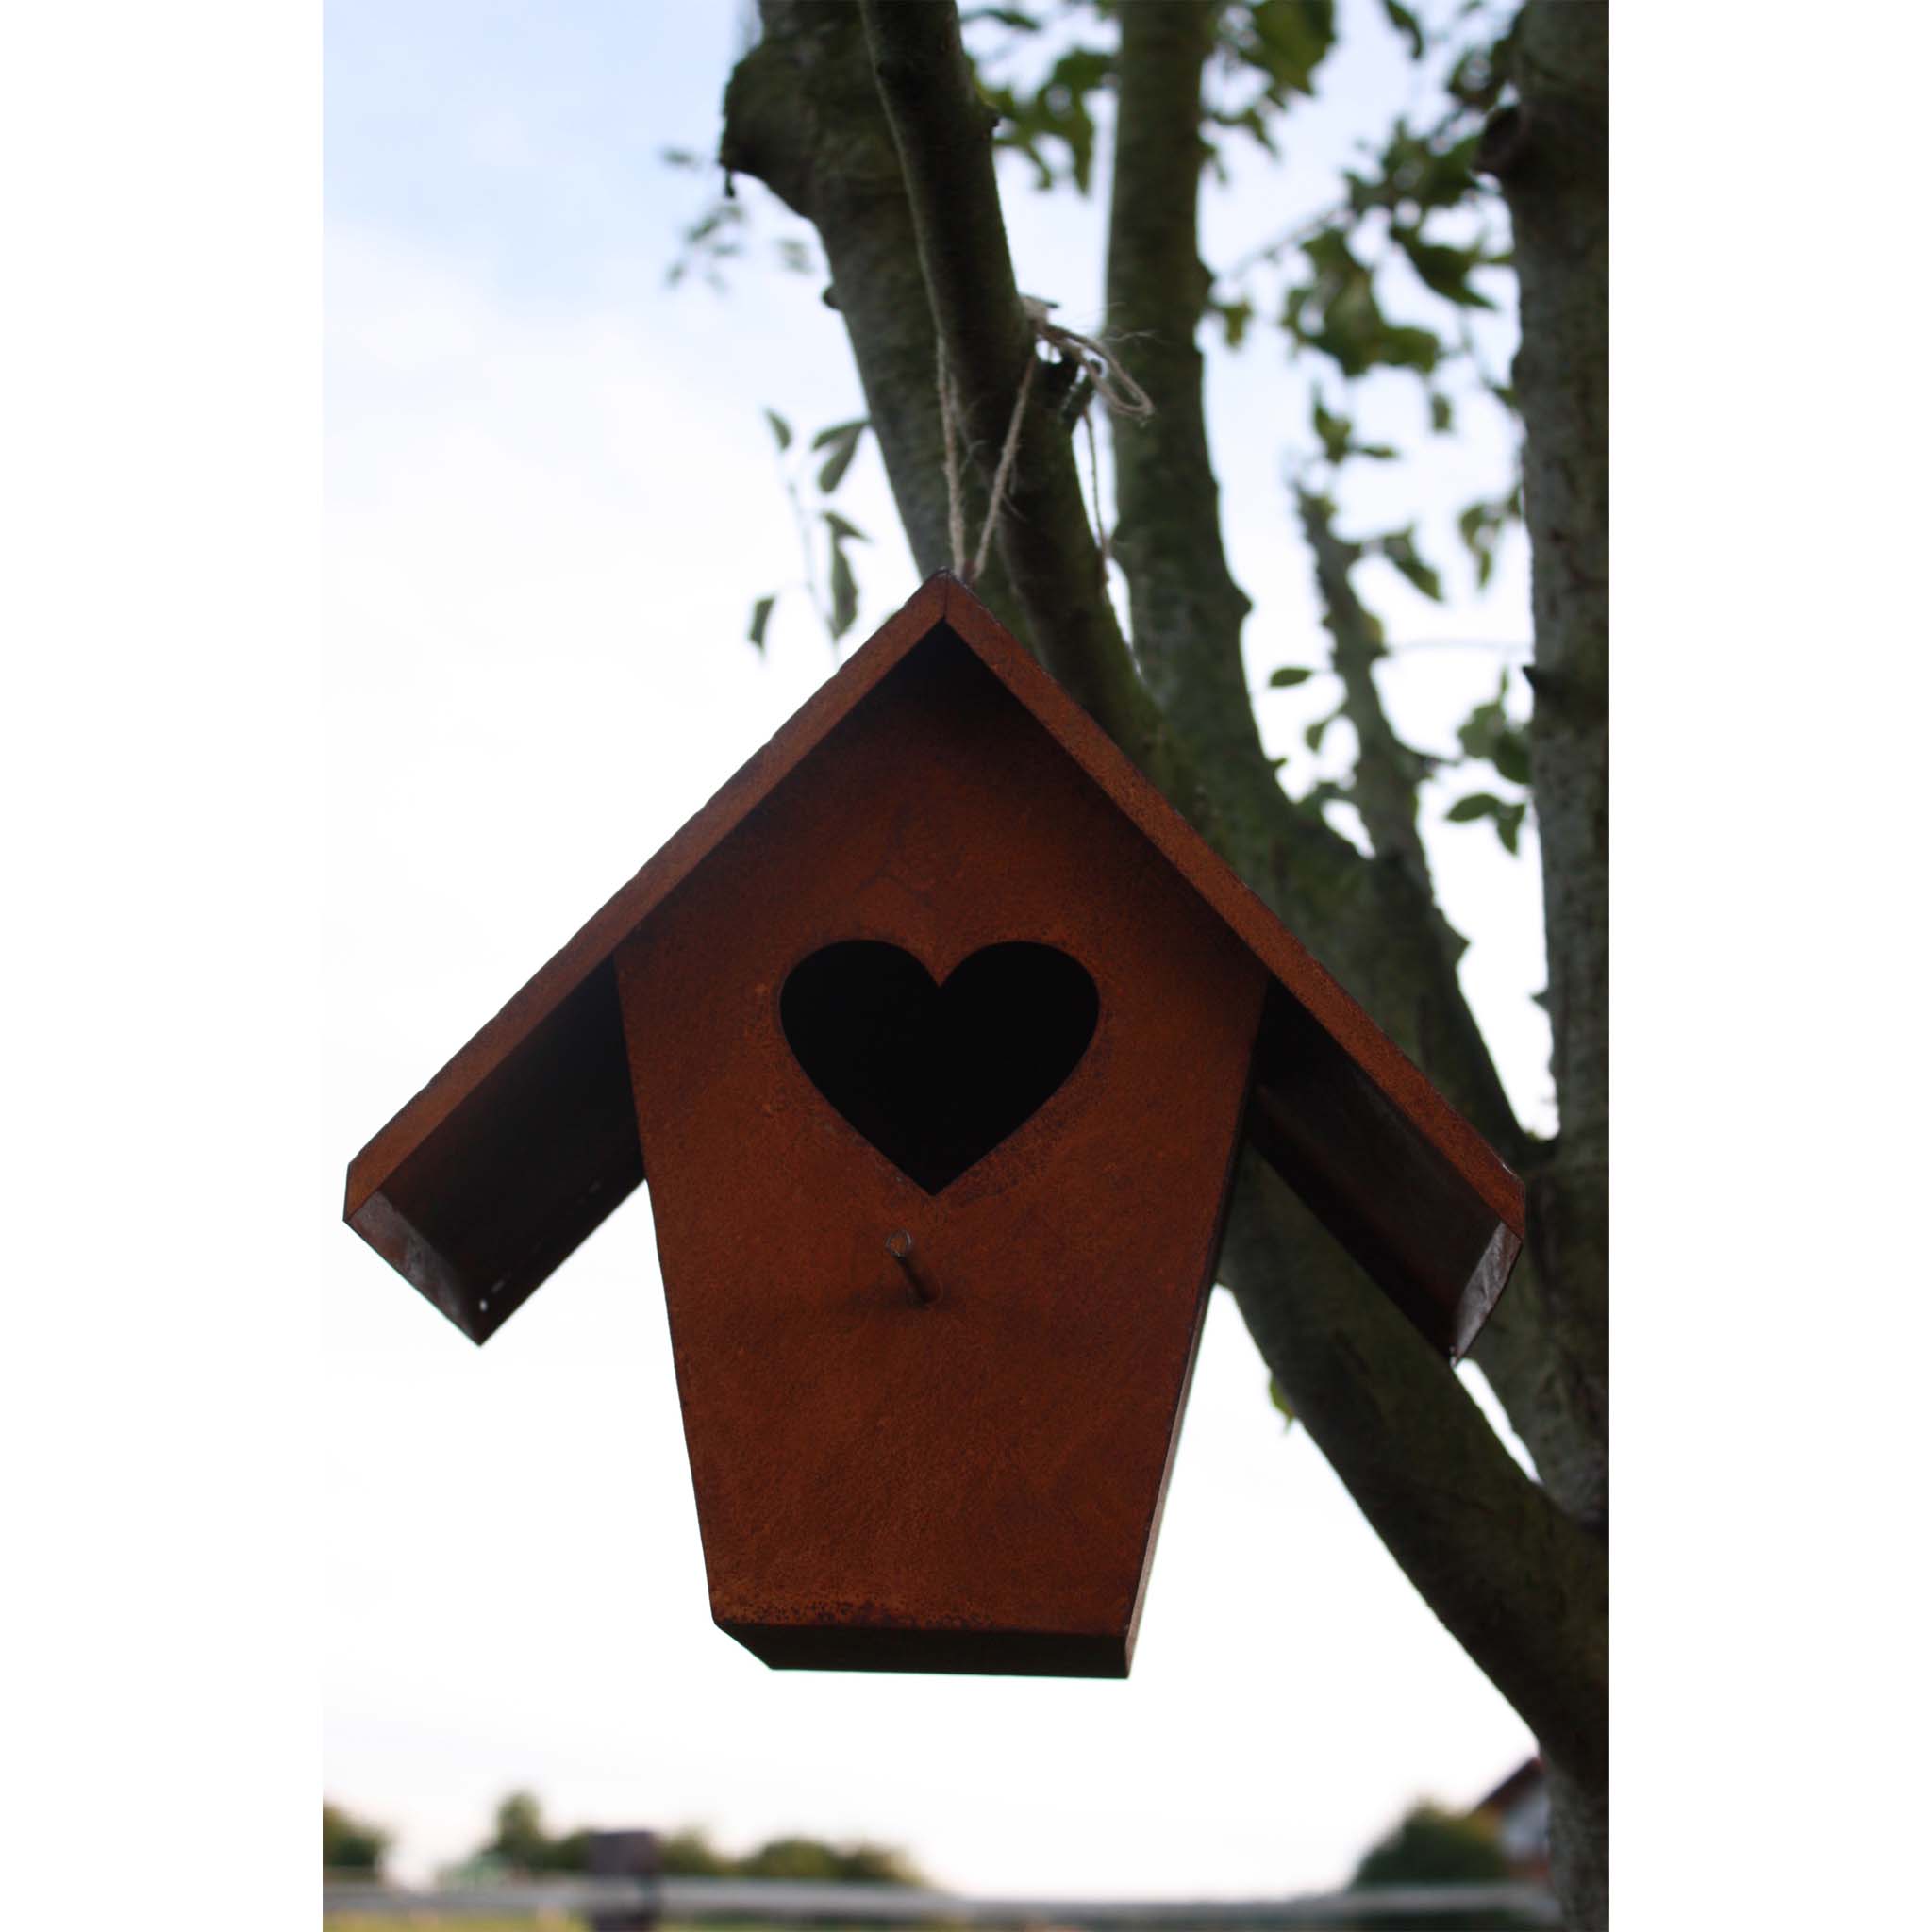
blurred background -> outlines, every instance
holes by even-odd
[[[724,81],[753,25],[733,6],[331,1],[325,9],[325,639],[330,795],[325,1103],[335,1153],[346,1158],[915,587],[841,327],[807,228],[751,181],[724,203],[714,153]],[[1529,1734],[1407,1584],[1306,1437],[1271,1403],[1268,1375],[1224,1292],[1212,1298],[1130,1682],[1123,1684],[771,1674],[710,1625],[645,1194],[640,1193],[479,1353],[342,1228],[328,1234],[324,1634],[325,1861],[404,1884],[584,1869],[589,1832],[651,1830],[665,1875],[920,1882],[964,1894],[1099,1900],[1281,1898],[1345,1886],[1378,1845],[1393,1876],[1538,1875],[1541,1855]],[[1383,696],[1402,738],[1441,758],[1423,813],[1441,900],[1471,946],[1462,975],[1524,1123],[1551,1127],[1533,821],[1457,808],[1479,789],[1457,755],[1473,714],[1519,715],[1528,633],[1525,544],[1506,510],[1470,531],[1471,504],[1507,504],[1517,479],[1513,419],[1495,395],[1514,343],[1509,275],[1478,269],[1464,357],[1440,384],[1454,432],[1430,425],[1417,384],[1390,372],[1356,386],[1357,437],[1401,456],[1338,466],[1329,483],[1347,530],[1409,532],[1361,575],[1388,634]],[[1324,456],[1316,374],[1227,318],[1209,342],[1209,421],[1262,735],[1298,795],[1349,766],[1348,727],[1320,728],[1335,699],[1291,481]],[[1342,0],[1315,93],[1296,103],[1281,158],[1230,140],[1203,209],[1210,261],[1231,272],[1334,203],[1362,150],[1442,94],[1384,0]],[[1051,139],[1001,161],[1020,282],[1074,328],[1101,332],[1105,197],[1081,193]],[[1099,25],[1043,7],[1038,33],[981,8],[968,33],[986,71],[1024,94]],[[1105,89],[1081,97],[1106,182]],[[1470,8],[1466,41],[1507,25]]]

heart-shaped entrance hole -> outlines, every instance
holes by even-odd
[[[998,943],[971,954],[941,986],[912,955],[886,941],[850,941],[825,946],[798,964],[787,977],[780,998],[780,1020],[788,1042],[812,1083],[851,1125],[928,1193],[940,1192],[1021,1126],[1066,1081],[1091,1041],[1100,1009],[1095,982],[1077,961],[1050,945],[1021,941]]]

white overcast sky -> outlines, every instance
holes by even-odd
[[[743,641],[750,602],[801,575],[762,408],[808,431],[862,411],[841,325],[809,280],[769,265],[770,242],[798,226],[750,182],[758,242],[726,295],[663,285],[677,234],[711,186],[658,161],[666,146],[709,151],[738,30],[734,7],[330,3],[325,17],[325,665],[330,776],[326,1107],[333,1149],[345,1159],[834,667],[799,595],[783,600],[763,661]],[[790,1830],[899,1842],[942,1882],[983,1890],[1252,1894],[1331,1884],[1410,1801],[1472,1802],[1532,1748],[1527,1732],[1409,1589],[1302,1431],[1283,1432],[1257,1357],[1225,1294],[1213,1300],[1130,1682],[1105,1684],[769,1673],[709,1624],[645,1192],[641,1192],[479,1353],[342,1228],[325,1235],[325,1777],[329,1794],[396,1827],[402,1869],[419,1874],[474,1845],[505,1790],[535,1788],[558,1824],[703,1824],[732,1847]],[[1383,566],[1362,574],[1394,641],[1457,644],[1395,658],[1384,680],[1400,729],[1424,749],[1453,750],[1455,722],[1496,685],[1499,653],[1528,637],[1521,543],[1480,599],[1450,528],[1462,503],[1507,488],[1512,458],[1501,420],[1474,402],[1459,437],[1343,493],[1354,531],[1421,519],[1452,597],[1431,606]],[[1325,656],[1282,479],[1285,454],[1307,443],[1304,382],[1263,331],[1241,358],[1215,358],[1209,405],[1235,574],[1257,604],[1249,630],[1251,675]],[[1474,941],[1463,971],[1525,1116],[1550,1124],[1533,844],[1512,862],[1481,824],[1432,833],[1452,919]],[[1349,4],[1323,104],[1291,121],[1285,174],[1248,166],[1208,207],[1209,251],[1224,259],[1322,202],[1352,138],[1380,129],[1409,86],[1377,8]],[[1035,196],[1016,168],[1007,196],[1021,281],[1078,326],[1098,324],[1104,207]],[[863,636],[914,587],[869,445],[838,500],[877,541],[860,555]],[[1331,701],[1320,682],[1261,700],[1263,728],[1299,788],[1311,774],[1299,729]],[[1391,381],[1369,408],[1410,442],[1421,397]]]

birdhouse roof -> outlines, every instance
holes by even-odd
[[[964,585],[943,572],[928,580],[356,1156],[348,1171],[344,1218],[475,1341],[484,1341],[644,1176],[612,958],[658,909],[917,648],[941,632],[968,649],[1193,890],[1205,913],[1225,924],[1263,964],[1273,981],[1257,1046],[1248,1138],[1433,1343],[1452,1357],[1465,1351],[1500,1293],[1524,1237],[1523,1185],[1350,996]]]

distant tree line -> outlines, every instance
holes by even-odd
[[[659,1839],[659,1868],[666,1876],[886,1884],[924,1886],[928,1880],[902,1851],[864,1841],[835,1843],[797,1835],[773,1839],[741,1857],[718,1850],[702,1827],[687,1826]],[[1511,1875],[1508,1865],[1485,1822],[1425,1805],[1415,1807],[1359,1862],[1351,1889],[1427,1883],[1499,1881]],[[543,1821],[540,1801],[526,1790],[508,1795],[496,1808],[493,1832],[469,1861],[518,1874],[582,1873],[588,1869],[588,1829],[553,1834]],[[379,1878],[393,1834],[325,1800],[323,1809],[324,1870]],[[1441,1926],[1493,1932],[1526,1922],[1487,1915],[1476,1918],[1455,1916],[1434,1922]],[[1363,1926],[1413,1927],[1411,1917],[1358,1920]]]
[[[671,1876],[921,1885],[925,1879],[899,1850],[863,1841],[834,1843],[798,1835],[771,1840],[744,1857],[733,1857],[716,1848],[703,1828],[691,1826],[662,1836],[659,1844],[660,1871]],[[576,1872],[586,1869],[589,1832],[581,1829],[553,1836],[545,1826],[538,1800],[530,1792],[515,1792],[497,1807],[494,1836],[479,1850],[478,1857],[525,1872]]]
[[[701,1828],[686,1828],[665,1838],[660,1844],[661,1868],[667,1875],[735,1877],[922,1886],[928,1881],[900,1850],[865,1841],[836,1843],[794,1836],[771,1840],[747,1856],[735,1858],[717,1850]]]
[[[1477,1817],[1457,1814],[1427,1803],[1414,1807],[1360,1860],[1350,1890],[1439,1884],[1487,1884],[1506,1881],[1512,1876],[1507,1859],[1496,1842],[1492,1829]],[[1535,1923],[1519,1916],[1488,1910],[1477,1913],[1444,1913],[1430,1917],[1425,1932],[1509,1932]],[[1423,1923],[1411,1912],[1361,1917],[1351,1923],[1369,1932],[1422,1932]]]
[[[323,1860],[325,1872],[338,1872],[378,1876],[392,1837],[390,1832],[358,1818],[337,1805],[325,1801],[323,1808]]]
[[[923,1885],[925,1879],[902,1851],[864,1841],[836,1843],[795,1835],[771,1840],[742,1857],[720,1851],[701,1827],[686,1827],[660,1838],[660,1870],[669,1876]],[[493,1832],[469,1861],[521,1874],[579,1873],[588,1870],[590,1831],[583,1828],[553,1834],[543,1819],[540,1801],[528,1791],[508,1794],[496,1807]],[[378,1877],[393,1834],[326,1801],[324,1806],[324,1866],[326,1871]]]

